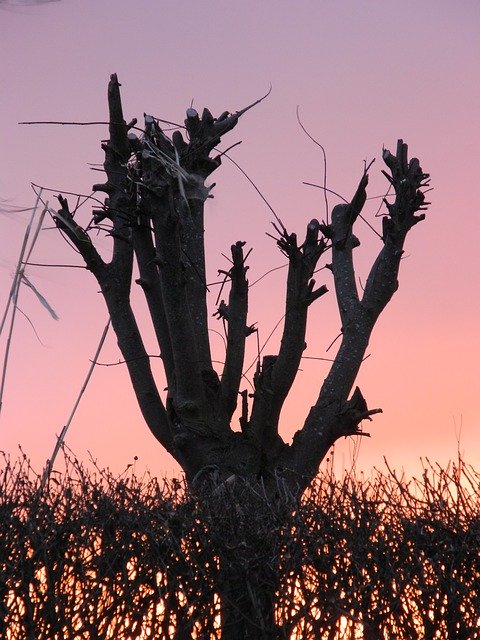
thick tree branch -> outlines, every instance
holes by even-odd
[[[295,234],[288,234],[284,232],[278,242],[279,246],[287,255],[289,259],[284,327],[279,353],[272,372],[272,384],[275,397],[275,403],[279,411],[296,377],[305,345],[308,308],[314,301],[327,292],[325,284],[315,290],[315,282],[312,278],[319,259],[325,250],[326,246],[324,239],[319,237],[320,224],[314,218],[307,226],[306,237],[302,246],[298,248]]]
[[[112,261],[125,286],[130,287],[133,262],[133,249],[131,239],[131,224],[134,219],[136,203],[131,183],[129,179],[127,165],[131,152],[127,133],[130,126],[136,124],[135,119],[128,126],[124,119],[118,80],[116,74],[112,74],[108,87],[109,127],[110,139],[101,145],[105,155],[104,167],[107,177],[107,183],[93,185],[93,191],[101,191],[107,194],[104,210],[93,211],[97,221],[103,217],[112,220],[113,254]]]
[[[174,132],[173,141],[179,162],[189,177],[183,177],[182,182],[188,207],[182,209],[182,235],[187,267],[187,284],[189,292],[188,296],[192,318],[196,328],[197,347],[202,369],[213,371],[211,361],[206,300],[206,277],[204,247],[204,203],[211,189],[205,186],[205,180],[221,163],[221,157],[210,158],[209,154],[220,142],[223,135],[235,127],[241,115],[260,102],[263,98],[234,114],[224,113],[218,118],[214,118],[208,109],[204,109],[201,118],[196,110],[192,108],[187,109],[185,124],[189,142],[185,142],[180,132]],[[228,384],[231,388],[232,379],[230,370],[227,376]],[[228,405],[229,412],[232,406],[231,393]]]
[[[186,283],[190,313],[194,327],[197,343],[197,347],[200,370],[205,371],[213,371],[208,330],[208,314],[206,297],[207,293],[204,242],[204,201],[189,199],[188,201],[189,206],[184,208],[185,215],[182,215],[182,250],[184,259]]]
[[[95,276],[101,288],[117,338],[118,345],[127,365],[135,394],[146,423],[156,438],[172,455],[177,456],[174,446],[169,422],[155,383],[146,351],[129,302],[128,292],[116,275],[117,271],[113,263],[105,264],[92,243],[86,231],[77,224],[69,211],[67,200],[59,196],[61,208],[54,217],[58,228],[64,232],[81,254],[87,267]]]
[[[352,231],[352,226],[362,207],[366,197],[367,175],[363,176],[356,194],[349,205],[340,205],[334,208],[331,225],[323,232],[332,239],[332,268],[342,323],[342,341],[338,352],[316,402],[306,419],[303,429],[296,433],[291,449],[282,456],[285,466],[296,475],[303,476],[306,483],[314,476],[321,461],[333,443],[340,437],[350,435],[364,435],[358,426],[361,421],[380,411],[379,409],[369,410],[359,389],[348,399],[365,354],[374,324],[397,288],[398,269],[405,239],[408,232],[415,224],[424,218],[424,214],[416,216],[416,212],[426,207],[424,195],[420,189],[428,185],[428,175],[422,172],[417,159],[407,160],[407,147],[400,139],[398,143],[396,157],[384,150],[384,160],[393,175],[387,177],[395,189],[396,197],[394,204],[387,204],[389,215],[384,221],[384,245],[371,270],[362,300],[358,298],[353,267],[352,250],[357,243]]]
[[[366,187],[368,183],[368,175],[365,171],[354,196],[349,204],[341,204],[334,207],[332,214],[332,223],[328,226],[322,226],[325,235],[331,239],[332,245],[332,263],[331,267],[334,278],[336,297],[343,328],[346,324],[348,315],[355,311],[358,306],[359,301],[353,262],[353,249],[359,246],[359,241],[353,233],[353,226],[366,200]]]
[[[178,152],[151,116],[145,116],[145,135],[142,141],[133,141],[136,147],[136,165],[131,169],[132,179],[137,186],[140,196],[140,209],[147,223],[152,224],[154,232],[155,254],[153,258],[159,269],[159,280],[162,291],[154,294],[162,300],[171,351],[174,373],[170,373],[169,392],[179,418],[183,412],[191,417],[199,414],[200,408],[204,401],[204,392],[198,350],[197,327],[193,321],[189,305],[186,273],[188,269],[184,248],[182,219],[189,215],[189,207],[185,191],[185,182],[189,180],[189,175],[180,165]]]
[[[173,148],[172,162],[177,178],[177,184],[180,200],[178,210],[181,226],[181,240],[190,313],[195,332],[200,369],[211,375],[213,371],[210,349],[208,326],[208,318],[206,298],[207,291],[204,240],[204,202],[209,196],[210,188],[205,185],[205,179],[220,163],[211,159],[200,149],[196,149],[191,139],[189,144],[183,138],[181,132],[177,131],[172,136]]]
[[[168,451],[175,455],[170,425],[155,383],[146,351],[130,305],[130,292],[133,263],[133,248],[131,226],[135,219],[136,201],[136,191],[128,172],[127,164],[130,157],[131,142],[126,134],[135,121],[127,125],[124,120],[117,75],[113,74],[108,85],[109,125],[110,138],[102,147],[105,153],[104,167],[107,177],[107,183],[94,185],[93,190],[107,193],[104,209],[94,211],[94,221],[98,224],[104,217],[112,221],[113,255],[110,264],[105,264],[92,244],[88,234],[74,220],[68,209],[67,201],[59,196],[61,210],[55,215],[57,226],[62,229],[80,252],[88,268],[94,273],[101,287],[117,337],[119,347],[127,364],[133,387],[143,415],[151,431]],[[141,277],[145,275],[146,264],[140,259]]]
[[[160,268],[162,295],[172,348],[175,368],[175,385],[173,391],[175,402],[175,409],[181,418],[182,413],[188,414],[189,418],[199,415],[200,409],[204,402],[204,392],[194,327],[190,314],[180,233],[180,218],[178,212],[179,200],[171,193],[161,198],[148,196],[154,226],[155,240]]]
[[[268,360],[264,359],[261,376],[257,380],[250,424],[251,437],[267,449],[278,439],[278,422],[283,405],[297,374],[305,344],[308,309],[311,303],[327,291],[324,285],[315,290],[315,281],[312,277],[319,259],[326,247],[325,240],[318,238],[320,226],[317,220],[312,220],[307,227],[306,238],[302,245],[298,247],[296,233],[288,234],[285,229],[279,230],[280,237],[277,242],[280,249],[290,259],[287,280],[286,305],[284,326],[279,353],[276,357],[270,356]]]
[[[139,277],[136,282],[141,286],[144,293],[159,346],[166,376],[168,389],[174,389],[174,362],[172,348],[162,295],[160,278],[157,265],[155,248],[153,242],[149,218],[139,213],[138,222],[133,228],[133,244],[139,270]]]
[[[236,409],[244,360],[246,338],[249,332],[247,325],[248,297],[248,282],[246,278],[247,267],[245,266],[243,250],[244,242],[239,241],[231,247],[233,265],[227,275],[231,278],[231,286],[228,306],[223,303],[220,307],[218,313],[219,317],[226,321],[228,327],[226,356],[221,381],[221,391],[226,412],[230,419]],[[245,403],[243,413],[245,415]]]

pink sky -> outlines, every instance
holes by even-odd
[[[360,468],[383,467],[383,455],[395,466],[416,471],[419,455],[443,462],[456,455],[458,433],[467,460],[480,466],[479,425],[479,208],[480,6],[476,0],[406,2],[374,1],[184,1],[64,0],[34,7],[0,3],[1,145],[0,197],[10,206],[32,206],[34,199],[30,181],[57,190],[49,196],[52,206],[56,191],[90,192],[91,184],[102,180],[87,164],[103,162],[99,139],[106,137],[106,127],[18,126],[24,120],[105,120],[108,75],[116,71],[122,84],[125,118],[142,117],[143,112],[181,122],[191,100],[200,111],[206,105],[214,114],[239,109],[274,87],[269,98],[245,116],[225,144],[244,140],[232,155],[255,181],[288,228],[302,234],[309,219],[324,216],[322,193],[301,181],[322,183],[322,156],[297,125],[295,111],[298,104],[306,128],[327,148],[329,188],[351,197],[366,160],[375,158],[369,195],[381,195],[386,183],[380,175],[382,145],[392,149],[401,136],[432,177],[431,207],[425,221],[412,230],[400,276],[400,289],[378,323],[358,382],[370,406],[385,410],[366,429],[373,435],[357,449],[352,439],[336,444],[336,461],[348,468],[355,453]],[[23,316],[17,318],[0,425],[0,448],[17,456],[19,442],[39,470],[50,453],[79,391],[107,317],[93,278],[83,270],[29,267],[27,274],[61,318],[55,323],[27,288],[21,290],[20,307],[33,321],[42,345]],[[138,455],[137,471],[147,468],[157,475],[178,470],[144,426],[123,367],[97,368],[67,436],[67,443],[82,460],[90,450],[99,463],[120,472]],[[217,187],[207,215],[210,280],[226,265],[221,255],[237,239],[252,246],[250,282],[284,261],[268,236],[271,213],[238,170],[226,162],[214,176]],[[304,361],[282,421],[282,434],[287,440],[300,425],[328,369],[324,361]],[[252,288],[249,320],[259,323],[262,343],[283,314],[284,272],[279,270]],[[308,355],[322,357],[340,329],[331,278],[325,270],[317,278],[332,290],[315,304],[308,334]],[[7,214],[4,205],[0,220],[0,302],[6,302],[28,214]],[[82,264],[48,222],[32,258],[38,262]],[[358,276],[363,279],[379,245],[379,239],[359,221]],[[104,363],[119,360],[115,339],[110,334],[101,358]],[[274,353],[280,335],[277,330],[264,353]],[[214,333],[211,340],[221,360],[222,340]],[[379,201],[374,199],[364,211],[373,219]],[[89,218],[91,206],[83,206],[83,221]],[[148,349],[157,352],[148,329]],[[253,339],[249,363],[255,355]]]

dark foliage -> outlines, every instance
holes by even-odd
[[[262,587],[275,588],[275,629],[268,638],[441,638],[473,640],[480,622],[480,492],[480,474],[460,461],[444,469],[427,463],[421,480],[408,481],[392,472],[367,479],[352,473],[339,480],[329,473],[322,474],[300,501],[289,494],[283,482],[278,482],[278,501],[268,497],[261,484],[255,486],[237,477],[215,486],[202,485],[201,501],[176,480],[139,479],[131,472],[115,478],[107,469],[90,472],[77,461],[66,456],[66,473],[53,475],[45,489],[25,458],[12,464],[7,458],[1,477],[0,522],[0,637],[13,640],[177,638],[219,638],[220,602],[216,590],[220,577],[219,558],[232,563],[228,573],[251,588],[252,597],[262,591],[251,581],[262,580]]]

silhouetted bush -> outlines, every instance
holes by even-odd
[[[266,499],[261,485],[251,486],[234,477],[224,484],[205,486],[193,496],[181,481],[136,477],[131,471],[116,478],[108,470],[88,469],[67,455],[65,474],[53,474],[45,488],[25,457],[13,463],[6,457],[0,481],[0,637],[13,640],[177,638],[219,638],[220,602],[215,588],[221,578],[219,558],[231,559],[235,579],[264,581],[266,590],[275,588],[276,636],[280,638],[450,639],[471,640],[477,637],[480,620],[480,474],[460,461],[443,468],[427,463],[421,480],[408,480],[392,471],[367,479],[352,473],[339,480],[330,473],[321,474],[300,502],[294,503],[279,481],[277,504]]]

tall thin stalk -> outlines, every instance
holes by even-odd
[[[41,200],[42,188],[37,194],[36,201],[28,224],[25,232],[11,288],[6,305],[0,326],[0,336],[3,331],[11,304],[13,305],[3,362],[0,386],[0,414],[3,406],[3,397],[11,345],[14,325],[18,306],[18,301],[20,286],[24,277],[25,262],[27,262],[32,252],[39,235],[47,207],[44,208],[38,220],[33,237],[29,245],[29,241],[34,219],[38,209]],[[27,251],[27,260],[23,259]]]
[[[65,437],[78,407],[81,399],[87,387],[104,343],[110,326],[110,319],[109,319],[103,331],[94,356],[92,360],[85,379],[75,402],[73,408],[69,417],[58,436],[52,455],[47,462],[43,473],[40,487],[40,491],[42,491],[49,478],[56,457],[64,442]]]
[[[25,232],[22,245],[19,256],[15,273],[0,326],[0,336],[3,330],[11,303],[14,297],[16,289],[18,289],[18,282],[20,278],[20,275],[23,270],[24,257],[33,222],[35,216],[37,211],[41,196],[42,190],[41,188],[37,195],[37,199],[33,208],[31,216]]]

